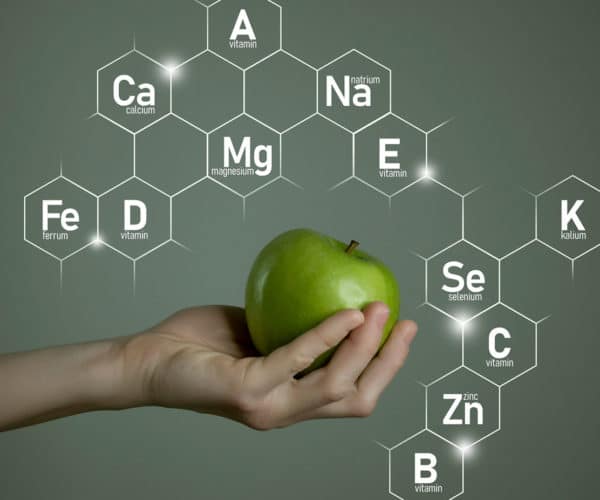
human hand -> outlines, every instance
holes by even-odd
[[[348,310],[339,312],[288,344],[265,356],[260,356],[251,344],[243,309],[229,306],[210,306],[189,308],[178,312],[147,331],[130,338],[123,349],[123,376],[140,381],[139,388],[143,404],[182,408],[224,416],[260,430],[282,427],[304,420],[318,418],[367,416],[373,411],[380,395],[404,363],[417,330],[416,324],[410,320],[397,323],[383,348],[377,353],[384,323],[389,313],[386,305],[376,301],[362,311]],[[328,364],[299,379],[293,376],[311,365],[318,356],[337,344],[341,344]]]

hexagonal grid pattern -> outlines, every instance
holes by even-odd
[[[535,201],[535,230],[528,242],[501,256],[494,256],[465,237],[465,200],[478,189],[462,194],[435,178],[429,166],[428,149],[429,135],[444,126],[449,120],[429,129],[425,130],[395,113],[392,106],[392,72],[385,65],[356,49],[352,49],[318,68],[286,51],[283,41],[281,6],[271,0],[262,2],[278,11],[278,25],[271,35],[274,45],[258,57],[243,63],[229,59],[211,38],[211,18],[216,19],[221,8],[230,0],[194,1],[198,8],[206,10],[205,49],[180,63],[171,65],[157,61],[138,49],[134,39],[132,48],[99,68],[96,73],[96,111],[90,116],[99,116],[131,136],[133,157],[131,176],[102,193],[94,193],[63,175],[61,161],[60,174],[24,196],[24,241],[58,261],[60,268],[60,283],[62,287],[62,271],[64,262],[86,249],[104,245],[132,262],[134,294],[136,262],[169,243],[188,249],[173,238],[173,199],[200,183],[213,181],[242,199],[242,218],[246,212],[246,200],[257,192],[280,180],[302,188],[284,175],[285,165],[281,165],[281,143],[285,135],[317,114],[352,136],[352,164],[347,176],[329,189],[334,190],[348,182],[355,181],[387,199],[390,207],[394,198],[417,184],[434,183],[458,199],[461,205],[461,233],[454,242],[431,256],[416,255],[424,262],[425,297],[422,305],[433,309],[460,326],[462,343],[461,364],[433,381],[423,384],[425,395],[424,427],[417,433],[390,447],[377,443],[387,450],[389,463],[388,488],[390,495],[402,499],[392,486],[391,462],[393,451],[409,446],[426,435],[434,437],[460,453],[460,491],[447,498],[453,499],[464,493],[464,465],[469,449],[501,430],[501,396],[503,388],[538,366],[538,328],[547,318],[535,321],[503,302],[502,289],[502,263],[535,242],[569,260],[573,279],[575,261],[600,246],[594,239],[588,248],[573,255],[563,251],[541,234],[539,206],[550,194],[571,180],[595,195],[600,195],[600,190],[581,178],[571,175],[540,193],[529,193]],[[102,239],[99,227],[99,213],[100,199],[131,180],[137,180],[168,199],[169,238],[139,255],[132,257]],[[498,397],[497,428],[474,442],[466,444],[457,443],[440,434],[429,423],[428,391],[459,370],[463,370],[496,388]],[[452,314],[430,301],[428,286],[428,271],[430,261],[458,244],[466,244],[494,260],[498,267],[497,296],[492,304],[468,316]],[[138,174],[136,167],[137,135],[170,116],[199,132],[205,137],[203,147],[206,170],[176,192],[166,193]],[[210,136],[240,118],[248,119],[265,128],[278,139],[278,166],[272,178],[244,194],[210,175]],[[28,199],[58,180],[65,182],[93,198],[96,204],[95,233],[74,250],[59,256],[28,238]],[[471,357],[465,355],[465,333],[470,323],[485,316],[487,312],[500,307],[533,326],[533,359],[529,365],[501,381],[495,381],[471,366]],[[296,123],[272,124],[261,121],[258,113],[247,108],[248,95],[246,85],[248,72],[254,73],[275,56],[282,56],[301,65],[315,75],[315,102]],[[241,74],[241,107],[203,127],[177,111],[178,105],[174,106],[173,83],[179,73],[188,70],[202,57],[210,58],[237,74]],[[111,115],[101,101],[106,93],[100,89],[103,77],[113,66],[118,67],[131,56],[168,77],[168,107],[140,125],[134,127]],[[383,103],[381,110],[367,113],[365,118],[343,119],[321,109],[320,75],[324,75],[338,64],[343,64],[346,56],[365,61],[388,78],[387,87],[379,98]],[[405,133],[421,138],[423,150],[414,152],[410,157],[411,176],[400,186],[376,185],[362,174],[363,167],[357,168],[357,158],[362,157],[361,135],[377,130],[377,124],[384,120],[393,120],[402,125],[397,134],[386,134],[386,144],[399,146],[398,151],[382,151],[392,164],[390,171],[407,162],[402,156],[402,145],[406,143]],[[371,90],[367,88],[374,75],[356,76],[354,91],[361,91],[362,106]],[[331,90],[340,98],[352,100],[341,80]],[[578,208],[571,205],[567,215],[570,222],[575,223]],[[131,100],[132,88],[137,84],[126,78]],[[424,158],[423,165],[416,165],[414,158]],[[381,175],[383,183],[386,177],[399,177],[395,175]]]

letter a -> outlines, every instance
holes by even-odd
[[[248,15],[245,9],[241,9],[239,13],[233,29],[230,36],[229,40],[236,40],[240,35],[247,36],[251,40],[256,40],[256,36],[251,23],[249,19]]]

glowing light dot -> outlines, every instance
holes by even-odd
[[[468,324],[470,320],[468,316],[466,315],[460,315],[455,318],[455,321],[463,328]]]
[[[468,444],[464,443],[466,444],[459,444],[458,447],[463,457],[467,458],[469,457],[473,457],[475,453],[475,448],[472,444]]]
[[[421,168],[421,179],[425,180],[429,180],[433,178],[433,173],[431,167],[430,167],[426,165]]]
[[[163,64],[164,67],[167,73],[171,76],[173,76],[178,70],[179,66],[177,61],[176,61],[171,60],[164,63]]]

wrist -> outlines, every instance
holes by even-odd
[[[155,373],[158,369],[162,353],[160,338],[150,333],[147,332],[116,339],[111,349],[112,353],[108,356],[112,374],[110,380],[109,398],[115,408],[121,409],[160,404],[156,399],[153,387]]]
[[[0,431],[34,424],[53,419],[95,410],[122,409],[151,404],[148,388],[152,370],[151,366],[152,358],[144,355],[147,351],[146,342],[139,341],[144,335],[133,337],[126,337],[89,343],[60,346],[21,353],[3,355],[0,360],[0,402]]]
[[[125,339],[111,339],[83,345],[77,364],[77,384],[74,398],[77,405],[86,411],[120,409],[136,406],[136,399],[135,380],[130,375],[126,375],[124,370],[123,355],[125,343]]]
[[[125,339],[117,339],[56,347],[14,354],[4,355],[0,363],[0,399],[4,404],[0,406],[0,430],[29,425],[66,416],[89,411],[132,407],[144,404],[141,377],[136,377],[135,372],[125,369],[124,352]]]
[[[78,405],[88,411],[99,410],[113,410],[137,407],[149,404],[149,398],[146,390],[145,373],[141,357],[139,353],[137,336],[131,336],[112,339],[88,344],[88,348],[81,351],[81,357],[78,361],[78,377],[76,400]]]

